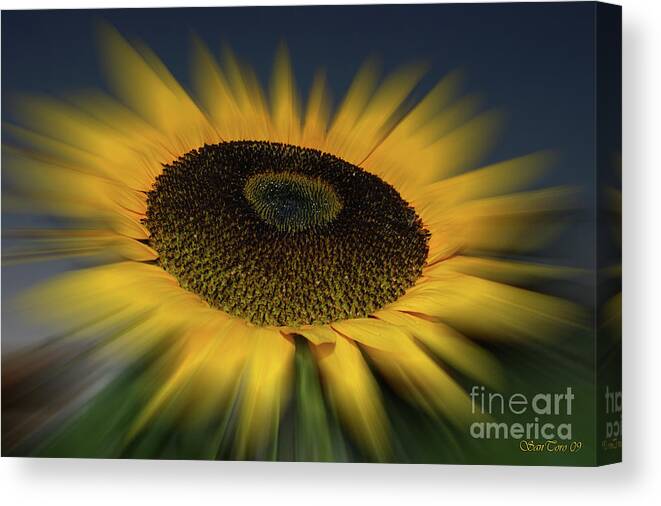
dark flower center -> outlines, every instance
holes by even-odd
[[[241,141],[208,145],[188,153],[164,168],[148,195],[148,206],[145,224],[151,235],[151,244],[158,253],[161,266],[178,280],[182,287],[197,294],[212,306],[258,325],[291,326],[328,323],[349,318],[365,317],[399,298],[419,277],[427,257],[429,234],[414,210],[392,187],[376,176],[334,156],[313,149],[267,142]]]
[[[331,186],[320,179],[316,179],[296,173],[284,172],[268,172],[253,175],[248,180],[244,188],[244,195],[261,218],[281,231],[295,232],[303,230],[332,221],[342,209],[342,205],[336,193]]]

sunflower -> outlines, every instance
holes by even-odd
[[[109,26],[101,30],[104,63],[114,96],[92,90],[64,100],[32,96],[16,101],[23,123],[6,127],[17,143],[4,149],[13,190],[12,209],[50,217],[47,227],[21,231],[30,245],[20,253],[22,259],[84,258],[95,264],[61,274],[31,289],[20,301],[31,316],[74,328],[76,337],[97,339],[97,353],[120,360],[133,360],[161,350],[147,366],[159,382],[124,429],[127,444],[166,413],[187,424],[202,424],[230,412],[235,427],[230,444],[233,458],[259,458],[269,453],[291,399],[299,349],[311,358],[311,377],[320,384],[323,399],[356,446],[373,460],[387,460],[392,452],[391,424],[384,406],[382,381],[403,400],[439,420],[461,427],[471,413],[462,377],[492,386],[505,377],[497,361],[480,344],[479,339],[541,342],[565,325],[575,325],[578,313],[570,302],[514,286],[521,280],[556,275],[552,267],[507,259],[507,254],[524,254],[548,239],[552,226],[540,227],[540,218],[567,206],[567,188],[528,189],[549,163],[548,153],[535,153],[476,169],[493,142],[500,114],[482,110],[476,98],[458,94],[459,74],[449,74],[420,99],[413,98],[426,69],[418,64],[405,67],[380,81],[374,62],[364,64],[337,108],[331,106],[323,71],[314,78],[304,107],[297,93],[288,53],[283,46],[277,50],[269,94],[264,92],[254,72],[225,50],[222,68],[202,42],[194,41],[192,93],[185,90],[149,48],[128,42]]]

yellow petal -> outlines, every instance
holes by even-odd
[[[277,435],[280,417],[290,395],[290,385],[293,368],[294,346],[292,342],[284,337],[275,329],[254,327],[247,343],[250,352],[242,380],[240,416],[236,444],[236,452],[239,458],[248,457],[266,449],[268,445]]]
[[[460,427],[470,416],[470,401],[465,391],[442,369],[428,356],[421,350],[416,347],[416,352],[403,355],[369,348],[367,352],[392,386],[397,391],[405,398],[412,401],[431,413],[442,413]]]
[[[486,351],[453,329],[439,322],[430,321],[414,315],[391,310],[383,310],[376,313],[376,317],[392,324],[406,327],[411,334],[437,355],[441,359],[465,374],[485,384],[496,387],[501,385],[503,372],[495,359]]]
[[[28,144],[37,152],[48,155],[58,164],[91,175],[102,176],[140,190],[148,190],[153,182],[154,176],[160,172],[160,163],[170,162],[171,158],[161,160],[152,157],[148,166],[142,161],[151,156],[151,145],[150,141],[141,142],[145,133],[137,122],[125,121],[121,131],[108,125],[113,122],[113,116],[107,116],[100,120],[92,115],[98,107],[95,101],[91,100],[84,109],[55,99],[32,96],[18,102],[20,116],[31,128],[12,128],[11,132],[17,139]]]
[[[381,396],[377,385],[357,346],[344,338],[338,338],[331,352],[316,350],[318,362],[328,396],[343,422],[349,429],[356,443],[367,451],[378,460],[384,460],[390,452],[388,436],[389,426],[382,404]]]
[[[328,124],[330,112],[330,105],[326,90],[326,82],[324,73],[318,72],[315,76],[309,95],[301,141],[303,146],[321,149],[325,149],[325,140]]]
[[[128,259],[142,262],[154,260],[158,257],[158,253],[152,248],[145,244],[128,237],[116,239],[115,243],[113,247],[121,256]]]
[[[131,425],[126,438],[131,439],[148,423],[157,416],[159,411],[176,396],[197,372],[211,351],[217,344],[213,339],[195,340],[184,337],[182,339],[194,342],[195,346],[188,346],[176,364],[173,370],[166,373],[163,383],[152,396]],[[196,329],[196,332],[202,332],[202,329]]]
[[[586,314],[579,306],[563,299],[467,275],[452,273],[438,281],[431,281],[419,284],[398,300],[386,308],[434,317],[463,332],[496,339],[541,341],[551,338],[559,332],[583,328],[586,322]]]
[[[245,130],[239,139],[268,140],[271,129],[269,112],[263,91],[252,70],[239,64],[234,55],[228,48],[224,48],[224,67],[227,73],[231,92],[241,113],[244,118]]]
[[[499,195],[522,189],[535,180],[547,169],[553,159],[553,155],[549,151],[532,154],[497,163],[492,165],[439,181],[429,185],[421,186],[413,200],[416,207],[437,204],[445,206],[449,203],[456,205],[461,202]]]
[[[128,311],[134,316],[157,311],[165,326],[171,328],[179,324],[195,320],[200,323],[208,317],[224,313],[211,309],[195,295],[182,289],[174,278],[159,267],[138,262],[122,262],[69,272],[56,276],[26,292],[19,300],[22,308],[33,317],[42,315],[46,321],[67,323],[73,327],[85,325],[94,320],[116,312]]]
[[[117,31],[106,25],[99,30],[107,73],[110,83],[121,98],[164,136],[174,158],[213,140],[213,130],[199,109],[162,63],[151,51],[144,47],[137,50],[121,37]]]
[[[404,353],[409,349],[411,342],[405,328],[385,322],[375,318],[363,318],[335,322],[331,324],[332,328],[345,337],[353,340],[367,346],[379,349]]]
[[[292,144],[298,144],[300,137],[300,107],[288,52],[285,46],[281,44],[276,54],[271,87],[271,102],[273,133],[273,141],[277,141]]]
[[[507,195],[472,201],[458,207],[455,211],[461,234],[461,240],[465,246],[466,250],[523,252],[536,249],[550,240],[565,226],[560,218],[560,212],[577,209],[579,205],[579,193],[573,188],[557,187],[548,189]]]
[[[372,61],[367,61],[360,69],[356,75],[333,120],[328,134],[327,143],[328,150],[351,161],[345,152],[346,144],[346,139],[350,137],[355,124],[359,119],[371,96],[376,85],[377,75],[376,64]],[[358,159],[353,163],[358,163]]]
[[[131,217],[124,215],[119,215],[113,220],[112,227],[117,233],[134,239],[143,240],[148,239],[150,235],[148,230],[140,222],[140,217],[138,216]]]
[[[560,279],[578,275],[582,273],[581,269],[537,263],[505,260],[467,256],[463,255],[457,255],[453,257],[429,267],[423,271],[423,275],[433,277],[440,275],[448,271],[462,273],[494,281],[519,284],[536,280]]]
[[[289,334],[298,334],[304,337],[312,343],[316,345],[327,343],[334,343],[337,337],[337,333],[333,331],[331,327],[324,325],[316,326],[293,328],[285,330]]]
[[[249,327],[243,321],[236,319],[228,319],[219,323],[211,322],[212,334],[197,336],[198,340],[211,339],[217,343],[207,355],[192,380],[191,396],[195,402],[194,406],[198,417],[203,421],[220,412],[228,412],[232,408],[231,404],[238,395],[241,382],[251,350],[247,345],[252,337],[253,328]]]
[[[397,120],[396,113],[423,75],[424,71],[423,66],[415,65],[404,68],[392,74],[372,93],[373,85],[376,73],[373,67],[369,63],[359,72],[332,125],[328,135],[328,148],[353,164],[361,165],[370,154],[387,135]]]

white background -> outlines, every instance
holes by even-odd
[[[336,503],[391,504],[403,505],[424,503],[445,504],[527,504],[544,505],[573,504],[626,505],[661,504],[661,377],[660,279],[661,253],[661,176],[661,117],[661,9],[659,0],[623,0],[624,28],[624,147],[623,151],[624,221],[623,234],[624,304],[624,464],[599,468],[526,468],[518,467],[261,463],[0,459],[0,500],[3,504],[94,505],[155,504],[184,506],[195,503],[232,504],[266,503],[313,506]],[[1,9],[163,6],[240,4],[240,2],[193,2],[156,0],[87,2],[81,1],[0,1]],[[260,5],[284,2],[253,2]]]

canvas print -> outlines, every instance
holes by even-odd
[[[620,9],[603,3],[562,3],[16,11],[2,12],[2,456],[51,457],[551,465],[597,465],[621,459],[620,90]]]

